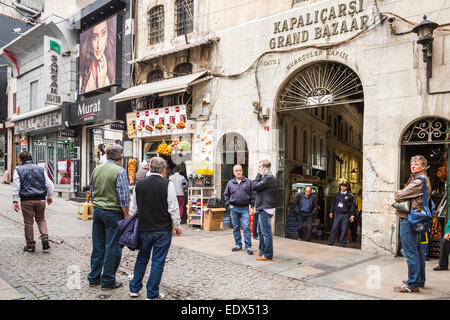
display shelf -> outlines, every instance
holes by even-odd
[[[209,199],[215,198],[215,187],[189,187],[188,190],[188,202],[197,203],[195,202],[200,201],[201,205],[197,205],[187,206],[188,215],[187,224],[192,225],[199,225],[203,228],[204,218],[204,214],[206,213],[207,207],[204,203]],[[202,214],[191,214],[192,210],[198,212]]]

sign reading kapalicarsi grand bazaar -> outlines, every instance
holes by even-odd
[[[363,15],[363,0],[353,0],[346,3],[342,3],[335,6],[328,7],[285,19],[274,22],[274,29],[273,34],[277,36],[270,39],[269,46],[272,49],[288,47],[313,40],[317,40],[323,38],[328,38],[337,35],[364,29],[368,25],[369,15]]]

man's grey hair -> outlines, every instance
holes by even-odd
[[[271,168],[271,163],[270,161],[266,159],[267,160],[262,160],[258,163],[260,163],[265,167],[269,169]]]
[[[312,190],[312,186],[311,185],[307,185],[306,187],[305,185],[305,192],[307,187],[308,188],[309,188],[311,192]]]
[[[428,165],[427,160],[424,156],[420,155],[416,155],[411,158],[411,162],[419,162],[423,165],[422,166],[426,168]]]
[[[233,166],[233,170],[234,172],[235,168],[240,167],[242,171],[242,168],[243,170],[242,165],[238,164],[237,164]]]
[[[150,172],[153,173],[157,173],[161,174],[167,166],[167,164],[165,160],[163,158],[159,157],[153,157],[150,161]]]
[[[111,145],[106,148],[106,156],[108,160],[119,161],[123,155],[124,152],[123,147],[117,144],[113,144],[115,145]]]

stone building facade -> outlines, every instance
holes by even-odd
[[[135,111],[154,107],[158,81],[164,83],[178,76],[206,72],[209,80],[191,86],[189,128],[201,128],[212,123],[215,129],[214,152],[214,185],[219,196],[231,174],[230,167],[235,163],[244,164],[244,172],[251,178],[255,176],[259,160],[268,159],[273,163],[272,170],[278,180],[277,209],[273,222],[274,234],[288,236],[290,205],[294,181],[317,186],[322,198],[321,210],[324,217],[322,236],[327,232],[329,201],[341,181],[349,180],[355,194],[360,193],[362,200],[361,250],[385,254],[394,254],[399,252],[399,223],[392,207],[393,195],[407,180],[408,156],[413,152],[421,152],[435,160],[431,170],[440,165],[448,148],[448,122],[450,118],[448,78],[450,63],[450,34],[447,24],[450,20],[450,6],[437,0],[431,3],[392,0],[294,1],[290,0],[253,2],[231,1],[161,1],[147,0],[137,2],[135,27],[135,58],[129,63],[135,66],[136,87],[152,84],[152,96],[145,100],[134,99],[132,105]],[[417,43],[418,35],[411,29],[423,20],[424,15],[441,26],[433,31],[432,76],[428,76],[421,45]],[[138,138],[136,158],[141,159],[147,151],[142,140]],[[159,104],[166,107],[175,101],[161,94]],[[420,120],[428,123],[427,139],[422,137]],[[441,184],[436,190],[442,196],[448,182],[435,180]],[[184,65],[181,73],[176,70],[180,63]]]

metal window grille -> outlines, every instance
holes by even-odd
[[[159,69],[158,69],[151,71],[148,75],[147,79],[147,83],[149,83],[159,81],[164,79],[163,71]]]
[[[192,64],[188,63],[183,63],[178,65],[177,65],[174,70],[174,77],[184,76],[185,75],[192,74]]]
[[[194,13],[193,6],[193,0],[175,0],[175,31],[177,36],[184,35],[182,34],[187,34],[193,31],[193,17]]]
[[[414,122],[404,133],[402,139],[402,144],[407,144],[440,143],[444,143],[448,141],[450,136],[450,128],[449,123],[445,119],[439,118],[429,117],[431,118],[424,118]]]
[[[150,10],[148,14],[149,34],[149,44],[155,44],[164,41],[164,6],[161,5],[154,7]]]

